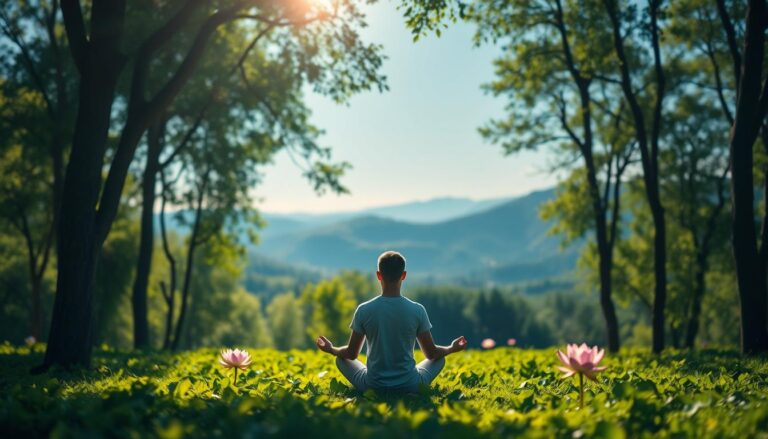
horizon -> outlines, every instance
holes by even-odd
[[[497,201],[503,202],[527,196],[535,192],[553,189],[555,186],[532,190],[519,194],[503,196],[483,197],[472,197],[448,195],[439,195],[429,198],[407,199],[393,203],[377,204],[356,208],[328,211],[300,211],[302,210],[284,212],[258,209],[262,213],[279,216],[306,215],[308,216],[317,215],[317,216],[339,214],[352,214],[372,210],[416,204],[433,202],[445,200],[460,200],[478,203],[478,202]]]

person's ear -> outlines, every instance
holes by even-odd
[[[382,279],[382,275],[380,271],[377,271],[376,274],[378,280],[381,281]]]
[[[406,279],[407,273],[407,271],[404,271],[401,276],[400,280],[402,281]]]

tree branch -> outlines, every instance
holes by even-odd
[[[731,111],[724,94],[724,90],[719,63],[717,62],[716,55],[708,43],[705,51],[713,67],[713,74],[716,86],[715,90],[717,93],[721,106],[724,115],[728,121],[729,125],[733,125],[734,119]]]
[[[61,8],[70,49],[75,64],[82,75],[87,49],[89,43],[86,34],[82,11],[79,0],[61,0]]]
[[[193,125],[187,132],[181,142],[167,158],[161,162],[160,169],[167,167],[172,161],[190,141],[194,133],[200,126],[213,100],[216,88],[212,88],[205,103],[199,112]],[[230,72],[230,76],[239,68],[241,69],[247,57],[255,47],[259,40],[272,30],[275,26],[268,26],[258,33],[243,52]]]
[[[716,0],[717,7],[723,28],[726,34],[728,45],[732,60],[735,79],[735,87],[738,92],[740,84],[741,67],[742,61],[735,30],[724,0]]]

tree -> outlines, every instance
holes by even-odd
[[[45,123],[50,129],[46,131],[45,149],[50,160],[52,178],[51,199],[52,222],[50,227],[55,231],[57,227],[63,187],[65,164],[65,155],[68,150],[74,122],[72,96],[76,85],[73,76],[74,66],[71,59],[67,57],[68,43],[64,37],[59,13],[59,0],[40,0],[28,2],[8,2],[0,11],[2,38],[3,45],[7,46],[10,62],[4,66],[3,73],[6,77],[15,79],[40,95],[42,102],[41,108]]]
[[[0,7],[0,48],[7,56],[0,65],[3,100],[9,99],[8,105],[3,104],[3,122],[1,127],[5,153],[15,156],[3,173],[5,186],[2,195],[3,215],[24,239],[27,260],[31,307],[29,333],[40,341],[43,337],[42,282],[47,269],[51,264],[63,177],[64,159],[72,126],[70,95],[74,84],[71,78],[72,65],[62,52],[67,49],[61,33],[61,25],[58,13],[58,1],[10,2]],[[41,125],[49,129],[40,130]]]
[[[744,353],[752,354],[768,351],[768,281],[766,277],[768,260],[768,210],[763,218],[761,235],[759,240],[755,229],[754,154],[754,145],[760,131],[766,132],[764,125],[768,103],[768,79],[763,83],[764,46],[766,25],[765,17],[766,7],[764,0],[749,0],[746,13],[743,50],[738,49],[736,29],[730,17],[730,12],[725,0],[717,0],[717,7],[730,52],[737,88],[735,112],[731,129],[729,143],[731,175],[732,241],[741,310],[741,346]],[[763,197],[768,197],[768,174],[766,174]],[[763,144],[768,148],[768,141]]]
[[[276,349],[286,350],[294,348],[303,348],[307,346],[307,338],[304,319],[303,308],[300,300],[294,296],[291,291],[275,296],[266,308],[268,321]]]
[[[665,306],[667,293],[666,254],[666,233],[665,216],[659,186],[659,143],[662,127],[662,116],[666,86],[666,80],[661,52],[659,18],[662,0],[650,0],[644,12],[647,13],[647,23],[638,23],[631,20],[637,15],[623,10],[619,0],[603,0],[604,10],[610,21],[616,68],[619,74],[619,83],[632,117],[637,145],[640,152],[643,177],[647,202],[652,213],[654,228],[654,292],[652,310],[652,324],[653,334],[652,349],[654,353],[659,353],[664,349],[665,315]],[[640,99],[635,77],[645,74],[645,70],[634,57],[641,57],[640,53],[632,54],[631,49],[642,53],[645,44],[630,44],[628,49],[627,39],[641,30],[650,37],[647,45],[651,52],[654,89],[650,99],[652,111],[649,124]]]
[[[308,318],[307,336],[313,341],[318,335],[323,335],[337,343],[343,343],[347,340],[350,331],[349,326],[353,316],[356,304],[353,298],[353,294],[338,277],[328,280],[322,281],[316,284],[310,284],[306,286],[301,295],[301,300],[305,307],[305,314]]]
[[[630,162],[632,151],[630,143],[622,131],[622,107],[611,108],[611,84],[600,83],[600,78],[606,76],[606,60],[611,48],[598,42],[610,40],[610,35],[604,31],[606,21],[594,4],[579,5],[565,4],[560,0],[500,2],[489,0],[474,4],[467,13],[468,17],[478,23],[478,40],[505,38],[506,54],[495,62],[498,79],[487,88],[496,95],[509,96],[509,116],[481,129],[481,135],[495,143],[501,143],[507,154],[552,145],[568,157],[557,168],[572,168],[578,159],[583,165],[572,173],[572,183],[578,186],[586,183],[581,201],[590,208],[584,221],[574,224],[564,214],[558,221],[560,230],[571,227],[570,234],[579,237],[590,231],[594,233],[600,264],[600,302],[605,322],[609,350],[616,352],[619,348],[619,328],[612,296],[612,281],[613,251],[618,232],[620,187],[623,174]],[[567,211],[550,206],[544,213],[555,218]],[[569,195],[561,190],[556,203],[560,207]]]
[[[50,197],[50,166],[47,166],[47,137],[29,128],[43,119],[40,93],[24,88],[12,90],[9,84],[5,82],[0,99],[12,101],[14,105],[6,105],[1,101],[3,121],[0,125],[0,173],[3,177],[0,181],[0,218],[9,224],[23,241],[23,248],[18,251],[26,255],[30,311],[27,334],[41,341],[44,324],[42,300],[43,279],[50,262],[54,237],[52,224],[53,206]]]
[[[153,211],[155,201],[157,173],[178,165],[195,136],[205,135],[214,120],[219,130],[229,130],[210,146],[214,146],[213,156],[224,153],[231,158],[238,154],[229,146],[238,139],[249,138],[250,148],[240,148],[241,158],[229,162],[233,172],[253,186],[257,185],[259,169],[254,165],[266,162],[279,150],[288,149],[291,154],[306,159],[305,175],[319,193],[329,188],[336,191],[344,190],[337,179],[348,165],[327,163],[329,151],[315,143],[319,130],[307,122],[309,112],[303,103],[302,88],[306,83],[319,87],[321,92],[339,101],[345,101],[354,90],[341,87],[333,88],[332,83],[344,80],[367,82],[367,78],[342,78],[346,63],[323,64],[315,59],[323,55],[310,45],[301,42],[290,57],[268,57],[267,48],[275,42],[272,33],[274,26],[266,25],[251,39],[242,39],[248,29],[240,26],[211,42],[216,57],[203,59],[197,73],[191,80],[191,84],[164,116],[157,127],[148,131],[145,166],[142,177],[142,228],[140,250],[132,298],[135,324],[135,346],[147,346],[147,286],[154,242]],[[245,193],[246,187],[241,187],[243,194],[231,208],[249,211],[252,200]],[[305,79],[299,60],[315,63],[312,77]],[[164,148],[167,135],[172,137],[172,149]],[[234,127],[247,127],[235,131]]]
[[[96,0],[85,13],[78,0],[63,0],[61,5],[70,51],[79,75],[78,107],[71,152],[63,185],[59,234],[57,291],[48,345],[41,371],[56,363],[65,366],[88,364],[90,359],[93,282],[97,256],[115,218],[125,180],[139,142],[147,127],[156,124],[194,73],[209,42],[219,28],[239,19],[285,28],[283,41],[307,40],[330,41],[333,50],[326,52],[326,62],[346,62],[351,58],[346,51],[337,49],[354,47],[353,56],[363,61],[350,67],[351,74],[377,80],[380,61],[376,48],[360,44],[355,29],[362,21],[353,4],[344,2],[331,14],[304,3],[269,3],[256,6],[251,0],[237,0],[224,4],[218,9],[204,2],[171,2],[158,9],[154,4],[144,11],[130,9],[131,17],[140,17],[143,23],[155,24],[158,16],[165,21],[144,35],[131,32],[131,41],[139,41],[138,46],[126,55],[122,50],[127,46],[126,21],[128,14],[127,2]],[[191,44],[180,53],[179,61],[168,80],[155,87],[148,80],[153,67],[162,59],[158,54],[179,49],[174,38],[184,29],[196,29]],[[128,64],[128,60],[131,66],[124,120],[114,154],[106,155],[118,80]],[[370,83],[348,81],[338,86],[345,89],[370,87]],[[106,167],[107,171],[102,187],[102,172]],[[290,45],[282,45],[283,50],[290,50]],[[91,25],[84,25],[87,17]]]

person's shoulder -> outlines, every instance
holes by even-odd
[[[372,307],[376,305],[375,304],[379,296],[370,299],[366,301],[361,303],[357,306],[357,310],[358,312]]]
[[[425,307],[421,304],[407,297],[403,296],[403,297],[408,305],[409,306],[415,309],[420,311],[422,310],[426,311]]]

